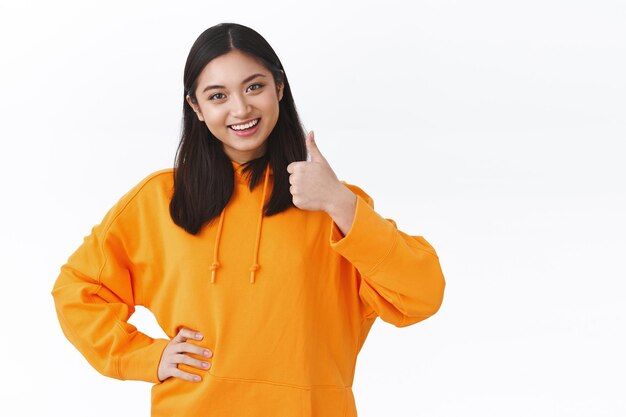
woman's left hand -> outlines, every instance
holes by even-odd
[[[310,157],[310,161],[299,161],[293,162],[288,165],[287,170],[290,174],[289,181],[291,185],[290,190],[293,197],[292,199],[295,206],[301,209],[314,211],[319,210],[329,212],[334,202],[343,194],[347,191],[350,192],[339,180],[327,161],[321,153],[316,144],[314,138],[314,133],[312,131],[307,134],[306,141],[306,146]]]

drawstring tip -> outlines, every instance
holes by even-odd
[[[216,269],[221,265],[217,262],[215,262],[211,265],[210,270],[211,268],[211,283],[215,283]]]
[[[255,275],[256,271],[260,268],[260,265],[259,264],[255,264],[251,266],[250,271],[251,271],[250,278],[250,284],[254,284],[255,282]]]

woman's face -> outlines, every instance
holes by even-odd
[[[210,132],[222,142],[225,153],[234,161],[241,163],[263,156],[266,146],[266,140],[277,122],[279,113],[279,103],[283,94],[283,85],[276,86],[271,72],[255,59],[237,50],[233,50],[210,61],[198,76],[196,93],[197,103],[192,103],[190,97],[186,97],[187,102],[191,105],[200,120],[205,122]],[[253,121],[257,121],[256,125],[249,127]]]

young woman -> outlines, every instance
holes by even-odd
[[[222,23],[205,30],[191,47],[184,73],[184,126],[174,168],[153,172],[122,196],[63,266],[52,292],[63,333],[98,371],[113,378],[152,381],[152,416],[245,416],[250,417],[357,416],[352,387],[357,356],[376,317],[400,327],[414,324],[434,314],[441,305],[445,283],[436,251],[422,236],[409,236],[374,211],[372,199],[358,187],[339,181],[316,145],[312,132],[306,136],[296,111],[286,72],[271,46],[256,31],[238,24]],[[151,310],[169,339],[152,339],[127,322],[137,304]]]

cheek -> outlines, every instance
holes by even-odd
[[[227,133],[228,128],[225,124],[225,122],[223,118],[216,117],[215,113],[210,116],[205,115],[205,123],[208,129],[215,138],[222,142],[227,138],[228,131]]]
[[[226,128],[226,120],[224,116],[220,112],[213,110],[208,110],[203,113],[204,115],[205,121],[210,130],[220,130]]]
[[[279,109],[279,103],[278,101],[274,99],[275,100],[271,100],[266,103],[265,104],[265,113],[267,114],[271,114],[273,119],[277,120],[278,119]]]

